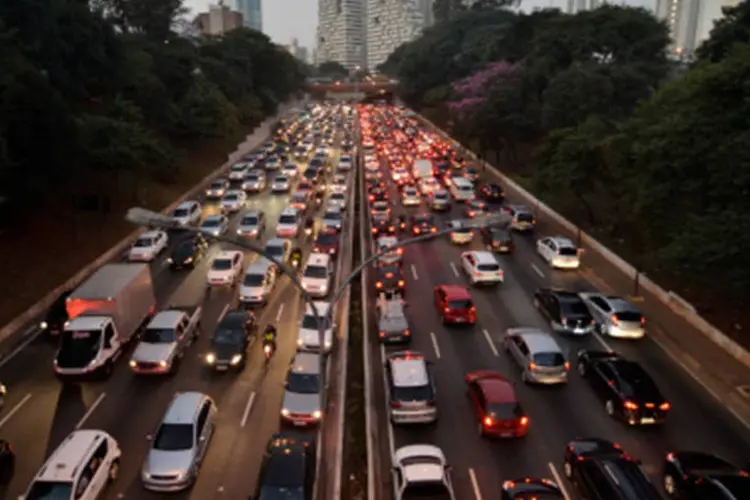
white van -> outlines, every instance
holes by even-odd
[[[301,280],[301,284],[307,293],[316,298],[323,298],[330,294],[333,274],[333,263],[330,255],[322,253],[311,253],[303,270]]]
[[[455,176],[450,179],[449,188],[451,194],[456,201],[463,202],[473,199],[475,196],[474,186],[472,182],[463,177]]]

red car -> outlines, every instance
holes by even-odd
[[[498,373],[489,371],[476,371],[466,375],[468,394],[475,412],[480,436],[509,438],[525,436],[528,432],[529,420],[516,396],[513,384],[502,375]]]
[[[314,253],[325,253],[333,256],[337,255],[339,247],[339,234],[336,230],[322,229],[318,234],[313,244]]]
[[[462,324],[472,325],[476,323],[476,308],[474,305],[468,288],[461,285],[440,285],[434,288],[434,296],[435,304],[442,317],[443,323]]]

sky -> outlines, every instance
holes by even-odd
[[[317,0],[262,0],[263,30],[275,42],[281,44],[289,44],[292,38],[298,38],[300,45],[314,49],[315,33],[317,22]],[[564,8],[567,3],[567,0],[522,0],[522,6],[524,10],[530,10],[536,7],[553,7]],[[208,5],[218,3],[218,0],[185,0],[185,4],[195,14],[208,10]],[[620,3],[636,6],[643,6],[653,9],[657,0],[620,0]],[[225,0],[226,5],[234,7],[234,0]]]

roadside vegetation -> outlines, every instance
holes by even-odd
[[[741,332],[750,294],[750,267],[746,263],[750,250],[750,232],[745,218],[750,208],[750,98],[750,1],[725,10],[725,17],[715,25],[710,38],[689,61],[670,56],[668,28],[647,10],[611,5],[569,16],[553,9],[520,14],[501,7],[509,2],[490,2],[469,12],[448,0],[435,3],[439,22],[416,41],[400,46],[379,69],[400,81],[401,98],[452,133],[455,137],[531,189],[537,196],[622,255],[666,288],[675,290],[724,331],[750,345]]]
[[[304,69],[288,52],[261,33],[241,27],[218,38],[189,35],[197,32],[185,16],[184,0],[92,0],[13,0],[0,4],[0,258],[4,264],[0,277],[0,325],[11,319],[132,230],[121,218],[124,209],[136,203],[161,209],[226,160],[228,154],[304,82]]]

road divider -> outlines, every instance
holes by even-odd
[[[484,329],[482,331],[484,336],[487,341],[492,352],[494,356],[498,357],[499,353],[496,346],[489,333],[488,330]]]
[[[106,393],[102,392],[98,397],[88,409],[85,414],[84,414],[74,428],[77,430],[81,429],[94,412],[102,403],[106,397]]]
[[[442,358],[441,357],[440,349],[438,343],[437,338],[434,332],[430,332],[430,336],[437,360],[438,359]]]
[[[240,424],[240,427],[244,428],[246,425],[253,406],[254,401],[257,394],[253,391],[250,395],[244,409]]]

